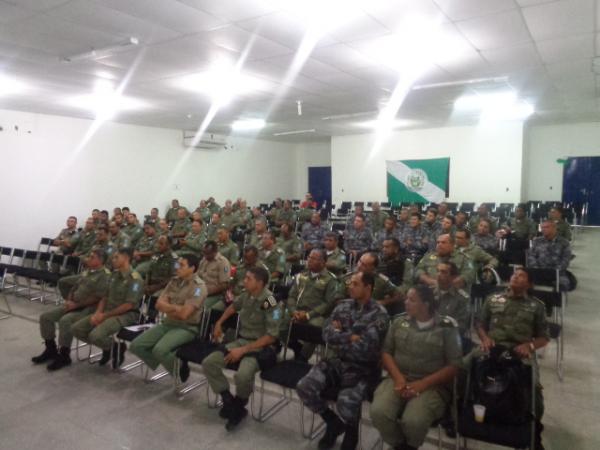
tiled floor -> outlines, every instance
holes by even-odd
[[[207,407],[205,389],[193,391],[181,400],[174,395],[170,379],[165,378],[155,383],[144,383],[139,369],[124,375],[86,363],[77,363],[56,373],[48,373],[43,366],[32,366],[29,358],[41,351],[41,342],[36,321],[40,313],[50,307],[11,297],[9,301],[16,315],[0,323],[0,449],[78,449],[197,449],[316,449],[316,441],[310,442],[301,437],[299,431],[299,411],[296,404],[283,410],[267,423],[261,424],[249,419],[233,433],[227,433],[215,411]],[[600,315],[596,302],[598,297],[596,269],[600,252],[600,230],[587,230],[576,236],[573,246],[577,256],[571,267],[580,280],[578,290],[570,295],[566,321],[565,382],[559,383],[553,368],[554,344],[550,345],[541,363],[546,407],[544,440],[547,450],[596,450],[600,448],[600,388],[596,381],[600,376],[600,363],[596,347],[600,342]],[[472,442],[468,447],[475,449],[493,448]],[[369,432],[366,441],[375,435]],[[5,306],[0,298],[0,309]],[[422,448],[435,448],[429,444]]]

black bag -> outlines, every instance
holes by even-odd
[[[472,369],[472,403],[486,406],[485,419],[493,423],[515,425],[524,423],[530,420],[530,389],[528,381],[531,377],[531,373],[518,356],[508,349],[500,346],[495,346],[488,355],[483,355],[475,360]]]

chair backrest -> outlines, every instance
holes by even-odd
[[[55,264],[62,267],[64,265],[66,256],[62,254],[50,253],[52,256],[51,260],[52,264]]]
[[[0,247],[0,262],[2,262],[2,258],[4,257],[4,258],[7,262],[11,260],[10,259],[12,255],[13,249],[10,247]]]
[[[50,262],[53,258],[54,254],[50,252],[40,252],[38,258],[39,262]]]
[[[10,264],[17,265],[22,265],[25,255],[25,250],[23,249],[19,249],[15,248],[12,253],[10,259]]]
[[[28,250],[26,250],[23,259],[23,264],[21,264],[25,267],[36,267],[37,262],[39,253],[38,251]]]
[[[75,256],[69,255],[64,266],[74,272],[79,272],[81,261],[79,257]]]
[[[298,340],[311,343],[318,345],[324,345],[324,342],[322,334],[322,328],[317,326],[312,325],[303,323],[291,322],[290,327],[290,331],[289,335],[291,340]]]
[[[546,306],[549,311],[553,308],[562,308],[562,295],[560,292],[544,290],[540,290],[534,288],[530,290],[530,294],[538,299],[543,302]]]
[[[530,273],[530,282],[535,286],[543,286],[551,288],[556,291],[559,291],[559,273],[558,269],[544,268],[528,268],[528,272]]]

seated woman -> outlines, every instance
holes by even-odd
[[[453,319],[436,313],[436,302],[432,291],[428,286],[418,285],[408,291],[405,303],[406,312],[395,319],[389,329],[384,343],[382,357],[383,366],[388,375],[376,389],[370,412],[373,424],[381,434],[384,441],[396,449],[411,450],[421,446],[432,423],[443,417],[451,399],[452,391],[450,385],[460,366],[462,352],[457,322]]]

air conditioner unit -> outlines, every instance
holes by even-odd
[[[210,133],[205,133],[195,142],[196,133],[191,131],[183,131],[183,145],[185,148],[208,149],[223,149],[227,147],[226,136]]]

